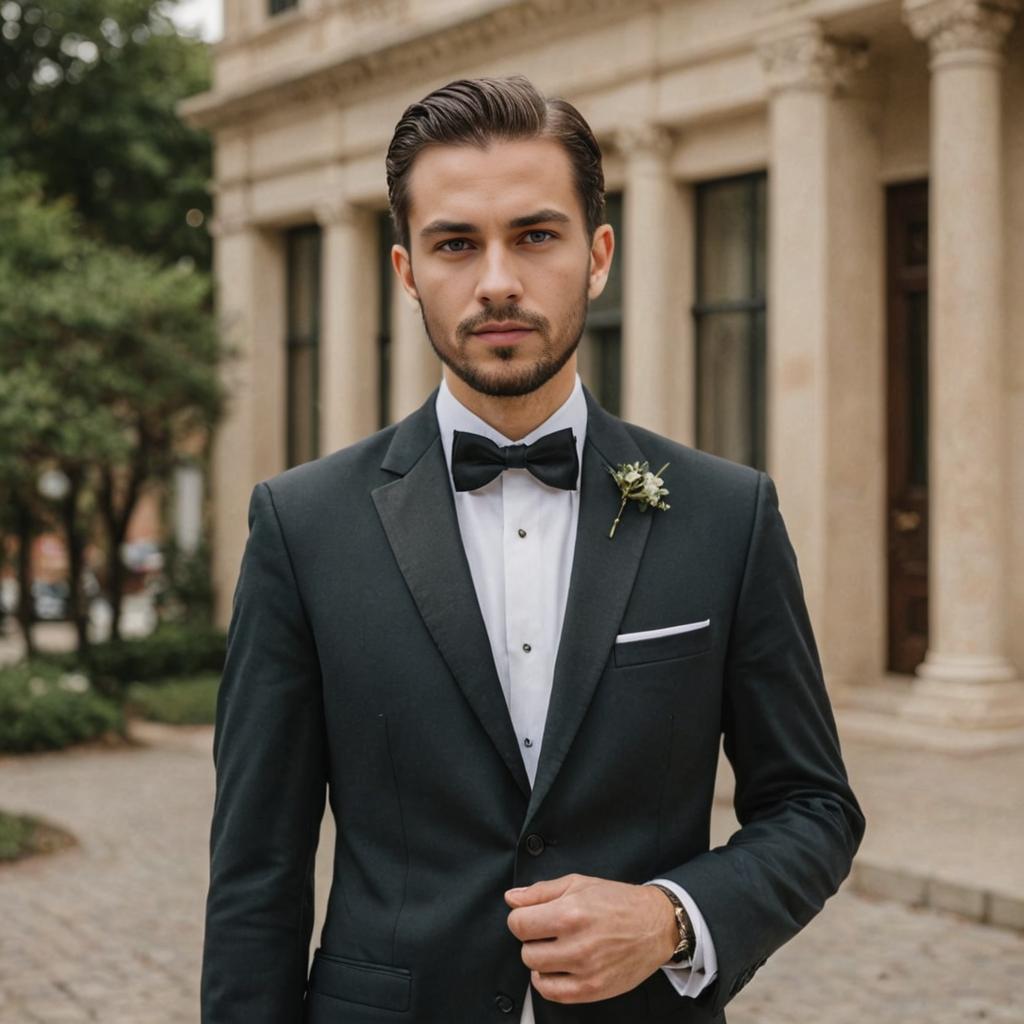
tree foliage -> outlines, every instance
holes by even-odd
[[[168,478],[184,442],[210,434],[224,399],[217,367],[223,353],[213,317],[208,312],[209,277],[184,262],[171,265],[96,241],[80,230],[80,219],[67,203],[46,204],[38,180],[23,174],[0,174],[0,236],[9,242],[0,249],[0,490],[7,490],[8,504],[32,507],[36,521],[48,515],[35,487],[42,468],[59,468],[72,484],[59,512],[68,547],[80,647],[86,644],[77,578],[94,515],[105,537],[107,553],[107,590],[117,616],[120,605],[121,577],[120,546],[143,485]]]
[[[210,240],[201,225],[211,212],[207,186],[212,165],[209,137],[181,121],[174,112],[178,100],[210,87],[210,58],[208,45],[178,33],[166,14],[172,0],[0,0],[0,149],[19,170],[36,172],[47,199],[70,198],[88,231],[96,237],[152,255],[167,264],[185,257],[204,270],[210,267]]]

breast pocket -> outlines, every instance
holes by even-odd
[[[622,667],[687,657],[703,653],[711,648],[711,623],[709,619],[635,632],[624,633],[617,636],[612,649],[616,667]]]

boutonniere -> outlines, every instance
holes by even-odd
[[[619,488],[622,498],[619,510],[608,535],[612,538],[628,500],[635,500],[641,502],[641,512],[650,507],[667,511],[671,506],[660,498],[669,491],[663,486],[661,474],[669,464],[667,462],[656,474],[648,470],[648,461],[633,463],[619,464],[617,469],[606,466]]]

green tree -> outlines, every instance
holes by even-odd
[[[81,653],[87,649],[86,617],[80,586],[85,546],[95,515],[106,537],[107,561],[105,587],[115,615],[112,631],[117,635],[123,583],[120,550],[131,515],[145,483],[167,480],[183,441],[197,432],[207,438],[218,417],[223,397],[217,366],[224,352],[208,304],[209,277],[186,264],[162,265],[157,258],[140,256],[85,237],[67,204],[45,204],[37,183],[25,175],[0,175],[0,235],[9,243],[0,249],[0,485],[38,521],[41,514],[35,484],[41,467],[60,468],[69,482],[58,511],[68,549],[72,608]]]
[[[8,155],[16,168],[38,173],[47,199],[69,197],[93,236],[155,256],[164,264],[186,258],[203,270],[210,267],[210,240],[201,223],[210,216],[211,145],[207,135],[183,123],[174,112],[178,100],[210,87],[210,53],[206,43],[178,34],[166,13],[173,0],[2,0],[0,10],[0,152]]]

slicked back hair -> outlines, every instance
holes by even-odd
[[[417,154],[428,145],[474,145],[484,148],[493,141],[548,138],[561,144],[570,159],[575,186],[584,214],[588,240],[605,220],[604,180],[601,150],[587,122],[573,105],[562,99],[544,97],[525,76],[517,75],[501,78],[460,79],[437,89],[405,110],[397,125],[387,151],[386,170],[391,217],[397,241],[409,251],[409,177]]]

